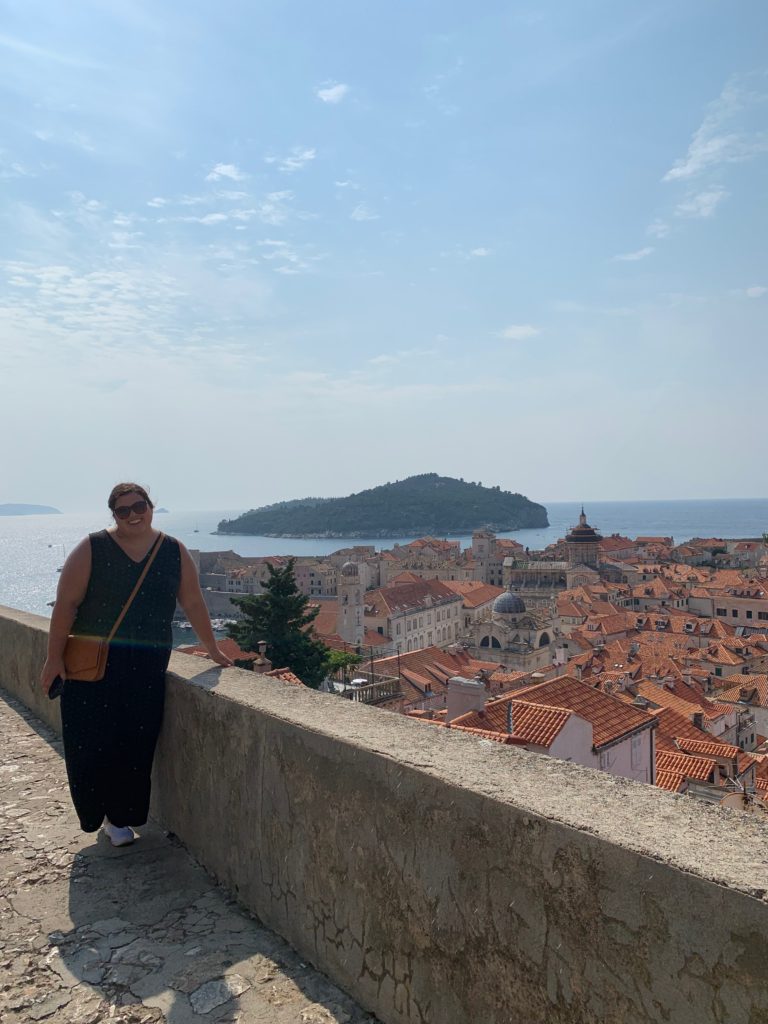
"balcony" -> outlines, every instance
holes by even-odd
[[[360,673],[355,669],[356,679],[361,681],[357,685],[345,685],[340,694],[344,698],[359,703],[374,705],[402,697],[401,685],[398,677],[379,676],[366,672]],[[365,679],[365,683],[361,682]]]
[[[44,652],[47,620],[7,609],[0,611],[0,686],[34,714],[0,701],[4,754],[0,782],[4,787],[0,942],[4,1023],[46,1018],[61,1024],[228,1021],[305,1024],[366,1021],[370,1012],[384,1024],[640,1024],[648,1022],[753,1024],[768,1019],[768,826],[746,814],[709,806],[513,747],[505,747],[241,671],[209,669],[197,659],[174,654],[169,675],[166,718],[156,763],[153,810],[155,823],[131,850],[113,850],[78,832],[62,784],[62,765],[35,715],[56,730],[58,709],[32,686]],[[44,986],[49,990],[22,1006],[28,987]]]

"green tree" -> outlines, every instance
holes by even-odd
[[[348,676],[348,669],[358,665],[362,662],[362,657],[354,652],[333,649],[329,649],[327,656],[326,663],[327,670],[330,675],[335,675],[338,671],[341,675],[342,681],[346,683]]]
[[[325,677],[328,648],[317,639],[309,628],[319,612],[317,608],[309,610],[309,600],[297,588],[294,571],[294,559],[290,559],[285,566],[276,568],[268,564],[269,577],[264,586],[264,594],[231,598],[243,613],[244,619],[229,626],[228,633],[245,650],[256,650],[260,640],[267,643],[267,655],[275,668],[287,667],[309,687],[318,688]]]

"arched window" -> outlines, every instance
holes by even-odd
[[[545,631],[541,636],[539,643],[539,647],[544,647],[550,644],[550,639],[547,633]]]
[[[482,647],[486,647],[486,648],[490,646],[490,638],[487,636],[483,636],[480,642],[480,646]]]
[[[500,649],[501,647],[501,643],[495,636],[491,638],[491,647],[493,648]]]

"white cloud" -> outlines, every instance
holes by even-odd
[[[159,208],[163,207],[167,205],[169,201],[162,197],[155,197],[148,201],[147,202],[147,206],[155,208]]]
[[[523,324],[521,325],[510,325],[499,332],[499,337],[509,340],[524,340],[539,335],[542,329],[529,324]]]
[[[21,177],[33,176],[31,172],[18,162],[12,159],[5,150],[0,149],[0,179],[7,179]]]
[[[648,246],[635,251],[624,254],[620,254],[613,257],[613,261],[636,261],[644,259],[654,252],[654,247]]]
[[[191,216],[182,216],[168,219],[175,220],[184,223],[197,223],[205,225],[210,225],[224,222],[229,219],[229,215],[224,213],[212,213],[199,217]]]
[[[492,255],[492,250],[488,248],[484,247],[480,247],[470,250],[469,257],[486,257]]]
[[[235,181],[242,181],[248,176],[235,165],[219,163],[208,174],[205,179],[207,181],[216,181],[225,178]]]
[[[272,164],[276,164],[281,171],[288,173],[292,173],[303,168],[309,162],[315,159],[316,155],[316,150],[312,148],[293,147],[289,156],[282,158],[270,156],[264,158],[266,163]]]
[[[749,116],[756,108],[768,101],[768,94],[764,90],[764,75],[760,75],[758,84],[763,87],[763,91],[752,88],[752,79],[757,76],[740,76],[732,78],[726,85],[718,98],[711,103],[701,124],[693,136],[685,156],[678,159],[663,177],[664,182],[693,178],[706,169],[722,164],[746,161],[761,152],[768,151],[768,135],[763,131],[757,131]]]
[[[54,51],[36,46],[19,39],[0,33],[0,47],[19,53],[24,56],[61,64],[79,69],[106,72],[110,70],[107,66],[87,61],[80,57]]]
[[[703,218],[711,217],[716,208],[723,199],[727,198],[729,194],[727,190],[719,186],[697,193],[692,193],[675,207],[676,216]]]
[[[670,232],[670,228],[668,224],[660,219],[658,218],[649,224],[645,231],[647,235],[660,239],[667,237]]]
[[[261,221],[273,225],[283,224],[290,216],[290,212],[285,205],[294,198],[294,193],[288,190],[284,190],[268,194],[259,207],[256,214]]]
[[[349,86],[343,83],[338,83],[316,89],[315,95],[324,103],[337,104],[342,101],[349,91]]]
[[[112,233],[111,239],[108,243],[108,248],[121,250],[130,249],[136,249],[140,248],[140,244],[137,240],[143,236],[142,232],[117,231]]]
[[[759,298],[768,293],[768,287],[762,286],[753,286],[746,289],[745,294],[750,298]]]
[[[364,203],[359,203],[353,210],[350,215],[351,219],[361,222],[379,219],[379,215],[373,211]]]

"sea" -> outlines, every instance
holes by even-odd
[[[59,569],[71,549],[84,535],[110,526],[109,512],[16,516],[0,516],[0,604],[50,617],[50,602],[54,601]],[[588,522],[604,535],[618,533],[633,538],[640,535],[672,536],[677,544],[694,537],[755,538],[768,531],[768,498],[760,499],[679,500],[673,501],[598,501],[584,503]],[[154,525],[195,550],[232,550],[244,556],[327,554],[352,544],[372,544],[377,550],[407,543],[414,538],[297,539],[215,534],[219,521],[237,517],[244,510],[178,511],[172,509],[167,513],[155,513]],[[560,538],[578,521],[581,505],[572,501],[546,504],[550,527],[520,530],[504,534],[533,549],[540,549]],[[457,537],[465,547],[471,543],[471,535]]]

